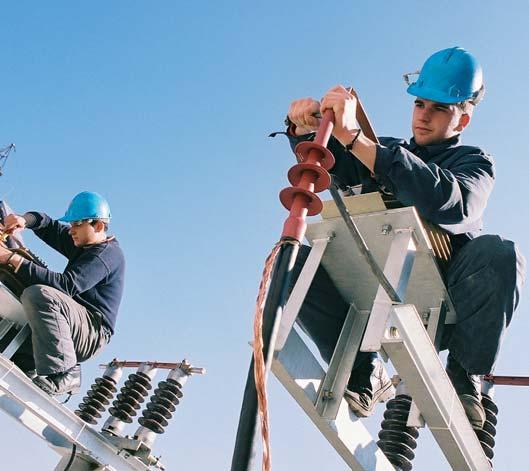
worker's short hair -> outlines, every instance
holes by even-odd
[[[464,113],[470,114],[473,109],[473,108],[475,105],[469,100],[461,102],[457,103],[456,102],[456,106]]]
[[[104,226],[104,231],[107,232],[109,227],[109,220],[107,219],[95,219],[90,222],[91,225],[94,225],[99,221],[103,222]]]

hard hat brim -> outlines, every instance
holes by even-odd
[[[94,216],[92,217],[85,217],[80,220],[86,220],[90,219],[93,220],[97,220],[110,221],[111,218],[110,215],[107,217]],[[62,217],[57,220],[61,222],[66,222],[68,223],[77,221],[80,219],[73,218],[66,215]]]
[[[416,97],[421,98],[443,104],[454,104],[466,101],[473,97],[462,97],[460,96],[456,97],[448,95],[437,90],[422,86],[420,87],[415,83],[412,84],[407,87],[407,93],[411,95]]]

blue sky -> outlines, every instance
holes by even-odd
[[[113,211],[112,229],[126,253],[128,266],[126,291],[114,339],[101,355],[84,366],[86,389],[99,372],[96,365],[113,359],[179,361],[185,358],[208,369],[207,376],[192,378],[184,389],[184,399],[166,433],[154,443],[168,469],[224,470],[229,467],[249,357],[253,307],[264,259],[279,237],[286,212],[278,202],[278,192],[287,185],[286,172],[294,161],[284,138],[267,139],[268,132],[280,129],[291,99],[320,95],[337,83],[355,85],[379,135],[410,136],[411,97],[406,94],[401,74],[417,69],[431,52],[457,44],[472,51],[483,64],[487,93],[463,139],[467,143],[481,146],[493,154],[497,163],[497,183],[486,214],[486,231],[517,240],[525,254],[529,254],[525,189],[529,166],[528,30],[529,4],[520,0],[507,3],[508,7],[492,1],[403,2],[246,2],[96,1],[88,2],[2,2],[0,103],[1,109],[0,147],[15,141],[18,152],[10,157],[0,182],[0,195],[18,212],[42,210],[55,217],[62,215],[71,197],[81,190],[95,190],[107,196]],[[318,469],[339,470],[346,468],[274,378],[269,382],[274,470]],[[496,392],[500,409],[496,469],[516,469],[526,458],[527,389],[502,387]],[[0,426],[4,431],[1,450],[5,469],[52,469],[59,456],[1,414]],[[529,304],[523,299],[503,348],[497,374],[528,375],[526,356]],[[422,431],[414,468],[442,471],[449,468],[428,433]],[[58,272],[66,261],[29,235],[25,239]],[[367,424],[375,435],[381,414]]]

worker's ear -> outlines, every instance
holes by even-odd
[[[97,232],[104,232],[105,230],[105,226],[104,222],[100,220],[96,220],[93,226],[96,233]]]
[[[459,120],[458,124],[454,130],[460,133],[461,132],[467,127],[471,120],[471,115],[467,113],[462,113]]]

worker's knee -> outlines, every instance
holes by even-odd
[[[499,281],[515,280],[514,274],[518,267],[521,275],[525,270],[525,262],[514,242],[503,238],[497,235],[483,235],[467,243],[460,253],[458,253],[449,270],[448,277],[449,286],[468,276],[473,276],[483,270],[487,270],[491,278],[498,277]]]
[[[54,295],[55,289],[45,285],[37,284],[28,287],[24,290],[20,298],[21,302],[26,309],[26,311],[31,310],[35,307],[38,306],[48,305],[54,302],[55,297]]]
[[[489,264],[492,269],[498,272],[504,272],[505,270],[510,268],[512,270],[516,262],[517,257],[517,253],[514,242],[503,238],[497,235],[484,235],[477,238],[471,242],[472,246],[472,250],[475,255],[479,257],[481,256],[490,260]]]

